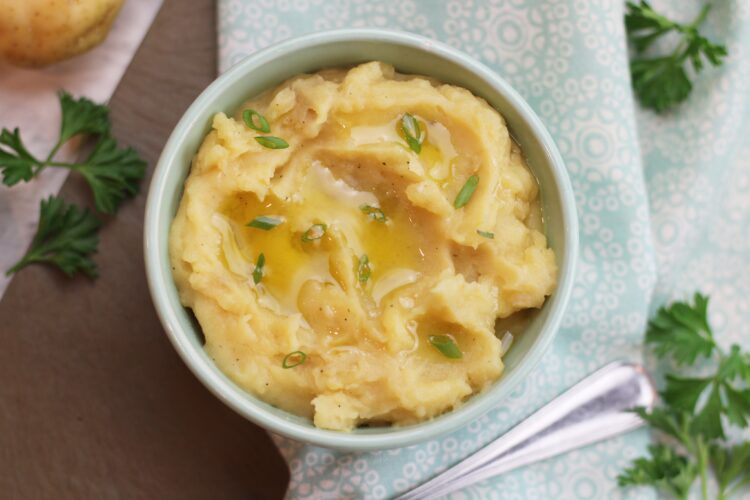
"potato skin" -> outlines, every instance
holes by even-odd
[[[78,55],[96,46],[105,39],[125,0],[0,0],[0,60],[17,66],[30,67],[40,67],[55,63]]]

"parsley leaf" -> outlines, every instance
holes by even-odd
[[[712,382],[712,378],[684,378],[668,374],[665,376],[666,384],[666,388],[661,394],[664,400],[673,408],[690,412],[695,408],[701,395],[704,391]]]
[[[89,277],[97,277],[97,266],[89,256],[96,252],[99,240],[97,233],[101,223],[93,214],[72,204],[66,204],[61,198],[52,196],[40,202],[40,217],[36,234],[26,255],[7,271],[7,276],[33,263],[46,263],[56,266],[69,276],[81,271]]]
[[[139,189],[139,183],[146,171],[146,164],[132,148],[118,149],[115,139],[106,136],[98,142],[89,157],[82,163],[70,166],[70,168],[82,174],[91,188],[94,195],[96,208],[101,212],[108,213],[114,213],[124,199],[135,196]]]
[[[696,73],[704,68],[703,58],[715,66],[723,64],[722,60],[727,54],[726,47],[712,42],[698,32],[698,28],[704,21],[710,9],[710,5],[706,5],[697,18],[689,25],[677,23],[656,12],[645,0],[638,3],[628,2],[625,24],[629,39],[639,55],[631,61],[630,67],[633,87],[639,100],[644,107],[663,112],[686,100],[692,90],[692,83],[685,69],[685,64],[689,59]],[[658,39],[670,32],[678,33],[681,38],[672,53],[663,56],[649,57],[640,55]]]
[[[693,364],[698,356],[709,357],[716,345],[713,338],[713,333],[708,323],[707,314],[708,298],[696,292],[693,305],[686,303],[675,303],[668,307],[663,307],[658,310],[657,314],[649,323],[645,341],[654,345],[654,349],[657,355],[662,356],[670,355],[680,364]]]
[[[726,413],[730,422],[741,428],[747,427],[750,416],[750,389],[738,390],[728,384],[722,384],[727,401]]]
[[[678,440],[683,440],[689,433],[690,420],[687,413],[663,407],[655,407],[648,411],[645,408],[639,407],[632,410],[635,412],[653,428],[661,431],[667,435],[671,436]]]
[[[710,447],[709,454],[711,462],[719,487],[721,494],[727,493],[730,487],[734,491],[747,485],[750,485],[750,443],[744,443],[728,448],[718,445],[714,445]],[[728,493],[726,497],[730,496],[731,492]]]
[[[746,363],[738,345],[733,345],[729,355],[722,355],[718,370],[710,377],[682,377],[671,374],[665,375],[666,387],[661,394],[665,402],[672,408],[689,413],[695,413],[691,428],[693,433],[703,435],[707,438],[723,438],[725,434],[720,414],[725,414],[730,422],[741,428],[747,427],[750,416],[750,390],[739,385],[744,381],[745,372],[750,369],[750,364]],[[701,397],[705,392],[707,395],[700,408]]]
[[[4,128],[0,134],[0,146],[5,146],[7,149],[0,148],[0,168],[2,168],[3,183],[8,186],[12,186],[22,180],[27,182],[34,176],[34,168],[39,166],[40,162],[32,155],[28,152],[21,139],[19,129],[15,128],[12,132]]]
[[[138,185],[146,170],[146,165],[132,148],[118,149],[115,141],[110,135],[110,123],[106,106],[97,104],[84,97],[75,99],[64,90],[58,93],[62,114],[59,139],[45,160],[39,160],[29,153],[23,144],[18,129],[11,132],[4,128],[0,134],[0,167],[5,185],[12,186],[21,181],[29,181],[46,167],[66,168],[77,171],[83,175],[93,191],[97,210],[107,213],[114,213],[124,199],[134,196],[138,191]],[[87,159],[79,163],[66,163],[53,161],[54,156],[62,145],[70,139],[78,134],[89,134],[96,137],[96,143]]]
[[[62,112],[62,117],[59,143],[62,144],[74,136],[80,134],[87,134],[106,135],[110,132],[109,112],[106,106],[97,104],[86,98],[82,97],[77,100],[65,91],[60,91],[58,95]]]
[[[714,385],[710,391],[707,399],[703,407],[693,419],[691,426],[691,431],[696,435],[700,434],[709,439],[724,438],[725,436],[721,420],[721,413],[724,408],[721,399],[720,390],[718,385]]]
[[[663,404],[648,411],[643,408],[634,408],[635,412],[653,428],[671,437],[673,446],[661,445],[651,448],[651,457],[638,459],[618,477],[620,486],[639,485],[651,485],[680,498],[685,498],[695,478],[700,477],[702,499],[726,498],[750,483],[750,443],[741,443],[730,449],[725,448],[724,441],[729,424],[743,429],[750,424],[750,354],[745,352],[737,345],[732,345],[728,353],[716,344],[708,317],[708,298],[697,292],[692,303],[679,302],[660,308],[649,324],[645,342],[652,344],[657,355],[671,357],[679,364],[693,364],[701,357],[713,364],[713,370],[700,377],[669,373],[665,374],[665,388],[661,393]],[[708,470],[714,470],[718,491],[715,495],[709,494]]]
[[[676,453],[667,445],[658,444],[649,446],[650,458],[637,458],[630,467],[624,470],[622,474],[618,476],[618,486],[651,485],[667,491],[680,498],[685,498],[696,476],[697,472],[694,466],[686,457]]]
[[[750,385],[750,357],[743,355],[739,346],[735,344],[731,346],[730,353],[723,358],[719,370],[719,377],[729,380],[743,379],[747,385]]]

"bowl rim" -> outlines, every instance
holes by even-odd
[[[572,291],[578,251],[578,224],[572,186],[560,154],[553,140],[537,115],[520,95],[497,73],[473,58],[445,44],[411,33],[391,30],[362,28],[328,30],[305,35],[286,40],[249,55],[214,80],[193,102],[179,120],[166,143],[154,170],[147,196],[144,224],[144,255],[148,286],[159,319],[172,345],[188,367],[207,389],[225,404],[244,417],[269,431],[306,443],[349,451],[367,451],[412,445],[454,431],[487,412],[520,383],[538,363],[558,330]],[[560,277],[547,318],[536,341],[513,372],[501,378],[503,388],[492,398],[486,397],[471,405],[456,408],[437,418],[381,434],[359,434],[321,429],[289,421],[264,409],[251,400],[239,396],[249,394],[207,366],[187,337],[169,301],[166,289],[171,279],[171,266],[158,245],[160,230],[159,215],[164,209],[162,201],[167,190],[167,174],[190,130],[196,126],[195,116],[208,107],[227,86],[246,75],[249,68],[260,66],[276,58],[310,46],[354,41],[396,44],[431,52],[464,68],[485,82],[502,95],[527,123],[541,145],[550,164],[550,171],[560,198],[565,253],[558,264]]]

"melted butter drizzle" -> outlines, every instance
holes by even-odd
[[[417,120],[424,138],[422,144],[421,152],[417,156],[418,160],[413,168],[417,168],[420,173],[425,172],[433,180],[442,185],[453,176],[454,164],[459,156],[452,142],[450,132],[441,122],[433,122],[422,119],[417,116]],[[383,143],[394,143],[410,151],[401,128],[401,115],[386,123],[377,125],[350,126],[350,139],[355,146]]]
[[[246,275],[252,272],[252,263],[262,251],[266,258],[262,283],[257,287],[262,304],[275,311],[290,314],[298,312],[297,301],[301,287],[308,279],[325,283],[337,283],[331,269],[331,246],[338,244],[332,236],[333,231],[343,236],[343,242],[351,251],[354,257],[367,255],[371,265],[371,279],[361,287],[377,296],[377,302],[389,292],[415,281],[425,266],[425,254],[420,245],[419,228],[409,212],[386,200],[382,205],[374,194],[354,189],[342,180],[336,178],[330,170],[317,161],[312,163],[305,174],[301,189],[285,201],[271,193],[261,202],[254,193],[239,193],[215,219],[228,221],[221,225],[226,265],[234,273],[246,268]],[[246,227],[247,222],[264,215],[282,218],[285,222],[269,230]],[[301,236],[311,225],[327,224],[326,234],[319,240],[312,242],[302,242]],[[361,205],[381,207],[389,219],[385,222],[374,221],[359,209]],[[231,220],[231,234],[226,230]]]

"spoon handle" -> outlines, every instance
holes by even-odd
[[[535,413],[473,455],[425,483],[400,496],[397,500],[415,500],[439,497],[501,473],[581,447],[639,427],[642,423],[641,419],[629,410],[635,406],[652,407],[656,398],[656,391],[652,381],[641,365],[616,360],[591,374],[540,409]]]

